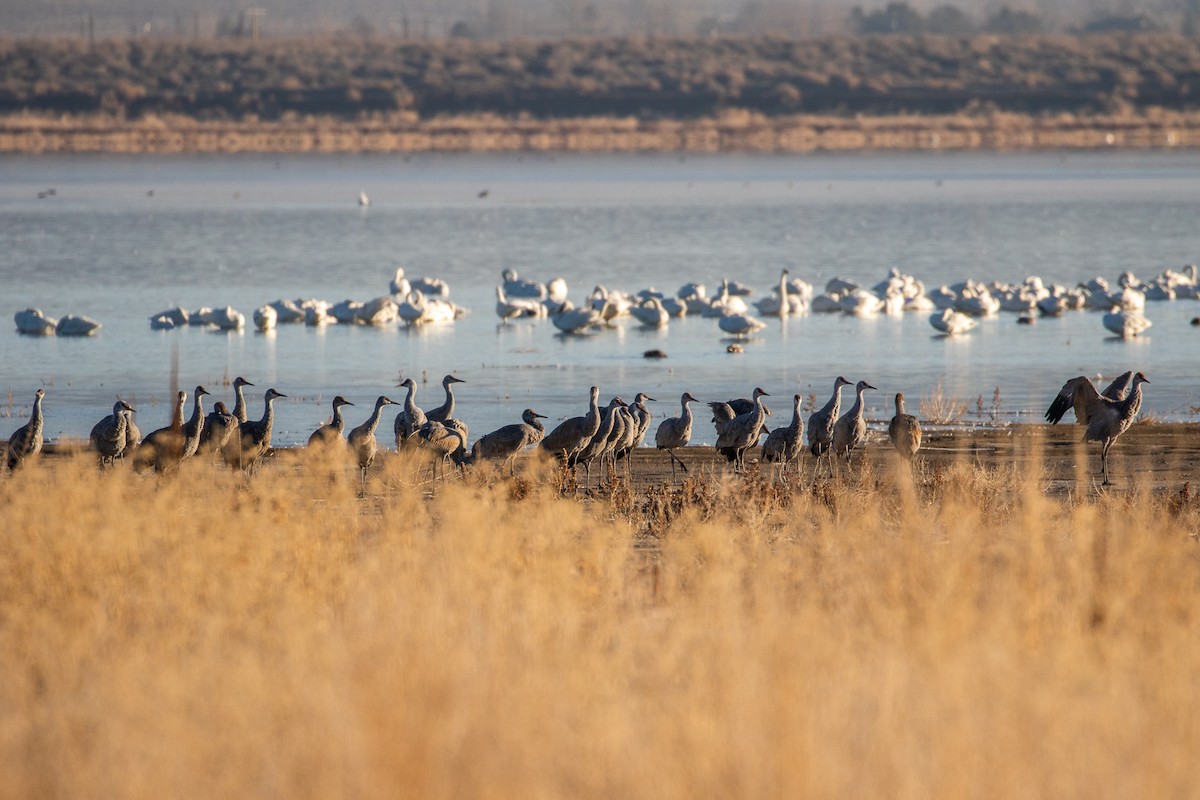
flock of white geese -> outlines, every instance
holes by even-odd
[[[1039,316],[1053,317],[1080,310],[1103,311],[1102,326],[1120,338],[1136,338],[1152,326],[1145,313],[1148,302],[1198,298],[1200,291],[1196,265],[1165,270],[1151,280],[1142,280],[1127,270],[1113,284],[1099,276],[1072,286],[1046,282],[1034,275],[1017,284],[968,280],[928,290],[921,280],[894,268],[879,282],[869,285],[844,277],[831,278],[819,294],[811,284],[783,270],[772,292],[754,301],[752,288],[727,278],[712,293],[704,283],[687,282],[671,295],[652,287],[632,292],[597,285],[580,303],[571,302],[566,280],[559,276],[545,283],[520,277],[514,269],[505,269],[495,290],[495,312],[502,324],[519,319],[548,319],[563,335],[585,335],[610,329],[625,318],[649,329],[666,329],[672,319],[689,315],[715,319],[719,330],[733,337],[747,337],[767,326],[761,317],[785,317],[827,313],[863,317],[923,312],[936,332],[949,337],[968,333],[983,318],[1006,312],[1019,314],[1019,322],[1030,324]],[[254,309],[249,321],[264,333],[286,323],[318,327],[332,324],[417,326],[451,324],[470,312],[449,299],[450,287],[445,280],[432,277],[409,278],[400,266],[385,293],[367,300],[278,299]],[[150,315],[150,328],[160,331],[195,324],[221,330],[241,330],[247,326],[247,316],[230,306],[189,310],[178,306]],[[40,309],[30,308],[15,313],[17,331],[29,335],[92,335],[101,323],[84,316],[47,317]]]

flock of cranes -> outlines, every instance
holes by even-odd
[[[419,448],[434,455],[434,471],[450,462],[461,468],[483,460],[501,461],[512,475],[514,459],[532,446],[572,468],[583,466],[585,488],[590,484],[592,463],[618,474],[618,464],[643,445],[653,421],[646,403],[655,399],[640,391],[630,403],[617,396],[601,407],[599,387],[591,386],[586,413],[568,418],[548,432],[542,422],[547,416],[526,408],[519,423],[507,424],[478,438],[468,449],[468,426],[455,416],[454,385],[464,381],[451,374],[442,380],[445,399],[439,407],[426,411],[416,404],[416,382],[410,377],[399,385],[408,391],[402,404],[379,395],[367,420],[347,433],[343,408],[356,405],[339,394],[332,400],[332,421],[316,428],[307,441],[310,448],[349,447],[360,469],[363,482],[379,451],[376,433],[386,406],[400,405],[392,427],[396,449]],[[168,470],[196,454],[207,453],[236,469],[253,471],[270,452],[275,400],[287,396],[271,387],[264,394],[263,415],[249,420],[243,388],[255,385],[240,376],[233,381],[234,411],[219,402],[206,414],[203,399],[211,394],[202,386],[194,387],[191,416],[185,419],[187,392],[178,391],[170,424],[143,436],[133,420],[134,408],[122,399],[92,428],[89,441],[103,468],[128,457],[136,470]],[[717,438],[715,448],[739,472],[746,470],[746,452],[762,443],[762,460],[782,468],[799,460],[805,448],[835,476],[840,462],[850,463],[852,453],[865,443],[864,392],[877,389],[864,379],[853,383],[838,375],[828,402],[802,421],[802,395],[794,394],[791,424],[768,431],[765,421],[770,412],[762,401],[770,393],[757,386],[750,397],[709,403]],[[1084,440],[1100,442],[1103,484],[1109,484],[1108,454],[1113,442],[1130,427],[1140,408],[1145,374],[1129,371],[1099,392],[1085,376],[1067,380],[1045,414],[1047,421],[1057,424],[1070,408],[1084,429]],[[654,435],[655,448],[667,451],[674,483],[677,464],[687,474],[688,468],[677,452],[691,442],[694,420],[690,405],[698,400],[686,390],[680,397],[680,414],[660,420]],[[40,452],[43,441],[45,389],[37,389],[29,422],[14,432],[8,440],[7,465],[11,471]],[[919,421],[905,410],[904,393],[897,393],[887,436],[901,457],[910,462],[921,448],[922,433]],[[841,413],[843,387],[854,385],[855,399],[848,411]]]

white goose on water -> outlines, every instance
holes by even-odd
[[[950,309],[945,309],[930,316],[930,323],[935,329],[948,336],[964,333],[974,328],[978,324],[976,320],[960,312]]]
[[[1138,311],[1123,310],[1114,304],[1111,311],[1103,316],[1102,321],[1104,327],[1116,335],[1124,339],[1131,339],[1141,335],[1153,324]]]

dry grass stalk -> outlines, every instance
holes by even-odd
[[[435,486],[415,479],[412,460],[385,463],[360,500],[357,473],[342,463],[279,462],[250,481],[198,461],[163,479],[96,471],[90,459],[62,458],[0,480],[5,535],[0,538],[0,765],[6,796],[126,797],[199,796],[373,797],[1020,796],[1032,786],[1045,796],[1189,796],[1196,784],[1200,728],[1195,724],[1200,638],[1198,506],[1185,489],[1165,500],[1139,491],[1083,503],[1047,500],[1033,471],[983,470],[958,461],[917,486],[888,472],[787,492],[755,475],[722,484],[690,476],[681,487],[634,494],[617,479],[585,503],[564,497],[552,466],[529,465],[515,482],[494,468]]]

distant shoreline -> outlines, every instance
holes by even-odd
[[[1200,148],[1200,112],[1152,111],[1114,115],[983,113],[968,115],[825,116],[803,115],[770,117],[746,111],[730,111],[713,118],[686,120],[643,120],[632,118],[535,119],[479,115],[421,119],[410,113],[356,120],[327,117],[289,118],[277,121],[203,121],[181,116],[125,120],[113,117],[18,114],[0,116],[0,154],[86,153],[135,154],[329,153],[538,152],[784,153],[878,151],[996,151],[1123,148],[1134,149]]]

